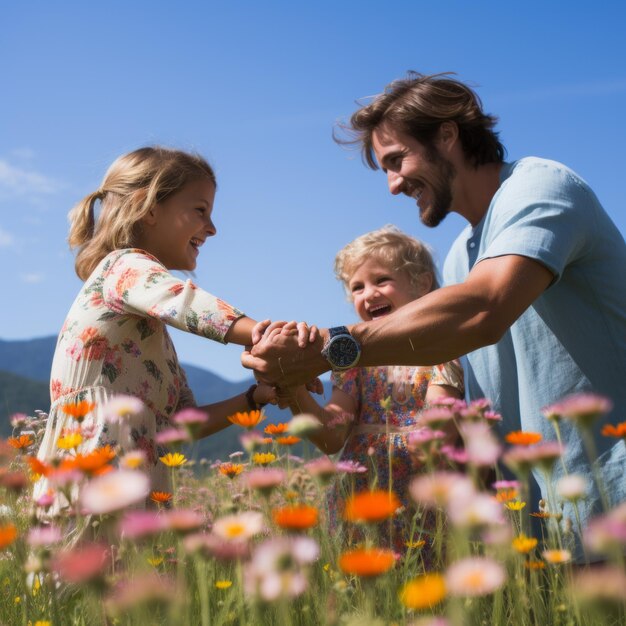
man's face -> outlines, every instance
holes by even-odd
[[[456,172],[452,163],[442,156],[435,145],[425,145],[408,135],[396,129],[387,122],[383,122],[373,133],[372,138],[373,149],[378,162],[388,178],[389,191],[394,195],[402,193],[415,199],[420,211],[420,219],[426,226],[433,227],[437,226],[451,210],[453,198],[452,187]]]

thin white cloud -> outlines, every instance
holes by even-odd
[[[21,148],[18,148],[11,151],[11,154],[16,157],[23,160],[29,160],[34,159],[35,153],[32,149],[25,147]]]
[[[63,184],[59,181],[33,170],[26,169],[13,165],[6,160],[0,158],[0,195],[23,196],[33,195],[37,196],[53,194],[63,188]]]
[[[0,248],[4,248],[12,246],[14,242],[14,238],[11,234],[0,227]]]
[[[20,275],[21,280],[26,283],[39,283],[43,281],[44,275],[40,273],[27,273]]]

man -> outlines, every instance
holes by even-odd
[[[612,398],[615,418],[626,419],[626,291],[622,272],[626,267],[626,243],[585,182],[562,164],[530,157],[511,163],[504,162],[504,149],[493,129],[497,119],[484,113],[479,99],[469,87],[446,75],[425,76],[411,72],[406,80],[395,81],[380,95],[353,115],[350,128],[370,167],[385,171],[391,194],[404,194],[416,200],[423,223],[434,228],[452,211],[464,216],[469,224],[453,245],[443,268],[446,286],[385,317],[346,328],[321,329],[317,341],[300,350],[294,337],[277,329],[267,333],[242,359],[245,366],[254,368],[260,377],[284,386],[303,382],[331,368],[395,364],[437,364],[468,354],[468,389],[471,398],[487,397],[504,417],[504,430],[540,431],[547,439],[555,439],[552,425],[541,415],[542,408],[574,392],[592,391]],[[599,462],[611,504],[626,500],[626,482],[621,475],[626,464],[625,442],[605,439],[596,434]],[[579,433],[568,423],[561,425],[567,470],[584,474],[593,482]],[[600,507],[597,489],[581,508],[583,522]],[[545,495],[546,487],[541,476],[536,476]]]

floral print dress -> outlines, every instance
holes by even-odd
[[[107,444],[116,448],[119,455],[134,449],[141,449],[146,456],[154,490],[168,490],[167,468],[157,460],[167,451],[155,444],[155,434],[170,427],[170,417],[182,408],[196,405],[166,326],[166,324],[222,343],[231,324],[244,313],[187,281],[175,277],[153,256],[139,249],[114,250],[102,260],[86,281],[71,308],[59,335],[51,370],[51,406],[44,436],[37,457],[46,463],[64,454],[57,446],[61,434],[76,428],[77,422],[63,411],[63,407],[83,401],[96,404],[81,424],[82,442],[77,450],[84,454]],[[143,413],[115,423],[105,420],[102,409],[114,395],[135,395],[146,405]],[[42,477],[35,487],[35,498],[45,493],[50,485]]]
[[[444,385],[452,387],[464,394],[463,369],[457,360],[432,367],[406,366],[385,366],[353,368],[344,372],[333,372],[331,378],[333,385],[353,398],[356,406],[356,416],[339,461],[350,461],[368,469],[363,473],[344,474],[334,485],[329,498],[330,515],[332,523],[336,524],[342,513],[346,496],[373,488],[387,489],[390,482],[390,456],[391,460],[391,485],[406,511],[394,517],[393,525],[381,524],[381,530],[385,543],[400,553],[406,551],[407,542],[423,539],[428,540],[421,531],[432,529],[433,520],[425,514],[413,528],[415,508],[411,503],[408,491],[409,479],[424,470],[415,455],[409,449],[407,443],[409,433],[420,429],[419,414],[426,407],[425,396],[430,385]]]

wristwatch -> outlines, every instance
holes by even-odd
[[[340,371],[348,369],[355,366],[358,362],[361,354],[361,348],[357,340],[353,337],[345,326],[334,327],[329,329],[329,337],[322,349],[321,353],[327,360],[330,364],[332,369]]]

